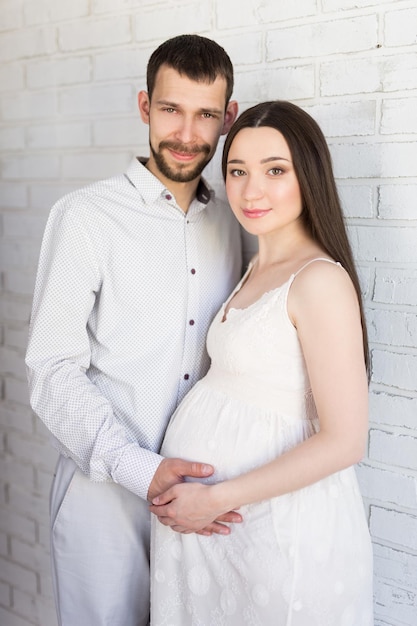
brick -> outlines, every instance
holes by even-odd
[[[235,68],[255,64],[261,63],[263,58],[263,42],[262,33],[258,32],[247,32],[245,35],[245,44],[242,48],[242,37],[240,34],[232,36],[228,35],[221,38],[216,38],[216,40],[227,52]],[[223,6],[228,7],[228,4],[223,3]],[[242,8],[246,5],[241,4]]]
[[[335,174],[337,178],[365,178],[417,176],[417,150],[415,142],[393,142],[381,144],[367,144],[363,143],[351,144],[331,144],[330,149],[333,157]]]
[[[412,45],[416,43],[416,36],[415,25],[417,21],[417,8],[410,9],[407,9],[389,12],[388,10],[385,15],[385,29],[384,27],[385,43],[386,46],[401,46]]]
[[[417,133],[417,117],[415,114],[417,107],[417,98],[402,98],[398,99],[386,100],[382,102],[382,116],[380,132],[383,134],[403,134],[407,135],[411,133]]]
[[[8,538],[5,532],[0,532],[0,556],[7,557],[9,552],[8,545]],[[3,475],[2,477],[2,481],[5,482],[3,479]]]
[[[15,3],[10,0],[2,0],[2,9],[0,13],[0,32],[19,29],[23,25],[22,13],[21,9],[16,7],[16,3]]]
[[[55,92],[22,92],[15,94],[5,95],[2,101],[2,106],[3,118],[6,120],[29,120],[47,118],[49,119],[55,115],[57,111],[57,97]]]
[[[373,296],[374,301],[382,303],[400,305],[409,305],[413,306],[417,305],[417,269],[379,267],[376,269],[375,290]]]
[[[367,311],[367,322],[370,342],[384,344],[388,346],[407,346],[411,348],[415,347],[417,332],[417,315],[403,311],[397,311],[377,309],[372,309]]]
[[[41,148],[54,148],[58,150],[62,148],[75,147],[87,147],[91,145],[91,135],[90,124],[87,122],[82,122],[78,123],[56,124],[31,126],[27,131],[27,147],[36,149]]]
[[[372,352],[372,378],[373,382],[387,385],[391,387],[408,391],[415,391],[415,384],[417,373],[417,356],[413,354],[402,354],[374,349]]]
[[[91,78],[91,69],[89,57],[85,56],[83,57],[52,59],[37,61],[27,64],[26,72],[27,74],[27,83],[30,88],[39,88],[88,82]]]
[[[24,619],[8,610],[0,607],[0,623],[5,626],[28,626],[28,623],[26,619]],[[47,626],[46,624],[41,626]]]
[[[8,429],[19,431],[29,436],[34,434],[33,414],[29,406],[24,407],[11,405],[3,401],[0,404],[0,423]]]
[[[59,181],[60,182],[46,183],[41,182],[30,184],[29,190],[30,200],[30,204],[33,209],[39,209],[48,212],[48,215],[51,208],[60,198],[74,190],[78,186],[75,184],[71,184],[66,181],[65,182]]]
[[[36,470],[36,493],[43,497],[46,499],[50,496],[49,495],[53,478],[53,470],[54,466],[49,469],[49,471],[40,468]]]
[[[417,589],[417,555],[408,554],[400,550],[377,544],[374,544],[373,550],[374,552],[374,572],[376,577],[394,586]]]
[[[55,30],[51,25],[38,28],[23,28],[16,31],[5,33],[0,35],[0,62],[14,61],[20,59],[31,58],[42,55],[48,55],[53,54],[56,50],[56,41]]]
[[[19,150],[24,148],[25,143],[24,134],[24,129],[21,127],[9,127],[0,129],[0,144],[3,151],[15,150]]]
[[[381,83],[383,75],[383,70],[381,63],[372,58],[366,58],[352,59],[348,58],[331,62],[322,62],[320,65],[320,92],[322,96],[338,96],[350,94],[375,93],[381,89]]]
[[[3,482],[8,483],[14,483],[29,491],[34,489],[34,471],[32,465],[16,460],[8,455],[4,458],[0,458],[0,475]]]
[[[401,467],[413,470],[417,470],[417,438],[410,435],[401,434],[379,430],[371,429],[369,436],[369,459],[388,465]]]
[[[39,544],[30,544],[13,537],[11,544],[11,556],[14,562],[35,571],[43,571],[49,569],[50,559],[48,555]]]
[[[135,7],[137,0],[92,0],[92,12],[97,14],[102,13],[107,13],[109,12],[118,14],[121,11],[125,11],[136,8]],[[140,2],[140,6],[142,9],[144,5],[152,5],[154,1],[150,0],[143,0]]]
[[[355,9],[359,7],[365,7],[372,6],[380,4],[380,0],[322,0],[322,5],[325,12],[342,10]]]
[[[382,85],[384,91],[389,92],[400,90],[409,90],[415,88],[417,71],[417,54],[404,54],[396,55],[385,60],[382,75]]]
[[[417,477],[395,471],[373,467],[366,463],[361,463],[356,469],[361,492],[363,496],[373,501],[378,500],[384,504],[388,503],[411,508],[417,508]]]
[[[9,493],[10,505],[16,512],[24,515],[31,519],[38,521],[43,521],[44,524],[47,524],[49,519],[48,506],[48,502],[31,493],[25,492],[14,485],[9,485]],[[23,587],[19,585],[21,589]]]
[[[98,86],[91,85],[62,90],[60,96],[60,109],[63,115],[88,115],[108,113],[126,113],[137,110],[137,101],[136,94],[131,85],[125,84]]]
[[[71,0],[71,2],[54,2],[52,3],[48,0],[37,0],[36,5],[30,0],[26,0],[23,8],[24,20],[27,25],[36,25],[80,17],[88,15],[89,9],[88,0]]]
[[[373,135],[375,130],[376,106],[376,101],[362,101],[364,102],[335,103],[303,107],[318,123],[326,137],[337,137],[354,135],[358,136]]]
[[[107,48],[113,45],[126,44],[130,42],[132,37],[131,35],[130,20],[129,16],[118,16],[116,21],[114,18],[109,19],[79,20],[58,26],[59,46],[60,50],[66,52],[98,47],[102,47],[104,41]]]
[[[21,349],[19,350],[24,351],[26,350],[28,330],[26,326],[22,327],[17,327],[6,324],[4,326],[4,345],[13,348]]]
[[[5,400],[11,402],[19,404],[27,404],[29,399],[29,395],[27,386],[26,375],[22,373],[21,380],[18,380],[14,378],[6,377],[4,381],[4,396]],[[22,361],[23,363],[23,356]]]
[[[379,611],[383,616],[389,620],[395,620],[395,622],[388,621],[387,624],[404,624],[412,626],[415,622],[415,617],[417,610],[417,594],[412,590],[393,587],[382,582],[376,579],[374,587],[374,591],[375,601]]]
[[[7,440],[8,451],[15,457],[23,461],[30,459],[31,463],[38,468],[43,468],[51,471],[51,467],[54,467],[56,460],[56,452],[51,446],[50,442],[45,440],[36,440],[33,438],[28,438],[17,432],[9,432]]]
[[[142,78],[142,83],[139,89],[146,89],[145,82],[146,68],[149,57],[153,49],[153,45],[148,48],[130,47],[127,49],[115,50],[111,52],[97,53],[93,58],[93,75],[94,81],[113,80],[118,80],[128,78]]]
[[[395,184],[391,185],[380,185],[379,190],[378,217],[382,219],[405,219],[414,220],[416,216],[413,204],[417,194],[417,185],[405,184]]]
[[[32,295],[33,293],[35,281],[35,268],[33,268],[31,272],[17,271],[8,271],[4,273],[4,286],[5,290],[11,292],[22,295]],[[22,349],[26,346],[22,342],[22,338],[20,338],[20,342],[18,346]],[[26,343],[27,341],[27,330],[24,334]],[[14,347],[14,343],[11,347]]]
[[[125,154],[109,153],[89,153],[91,154],[73,155],[67,155],[63,157],[63,176],[67,179],[76,178],[80,180],[96,180],[110,176],[125,170],[128,163],[128,159]]]
[[[19,565],[10,562],[0,557],[0,570],[2,573],[2,578],[21,589],[22,589],[30,593],[36,593],[37,589],[36,574],[28,569]]]
[[[0,92],[3,93],[7,91],[16,91],[24,88],[24,73],[22,64],[14,63],[7,63],[9,64],[0,67]]]
[[[239,0],[230,0],[227,2],[220,0],[216,0],[217,17],[218,27],[221,29],[228,29],[246,26],[250,26],[278,22],[299,17],[305,17],[316,14],[316,0],[301,0],[290,2],[281,3],[277,11],[276,0],[266,0],[262,2],[258,0],[254,2],[242,2]]]
[[[94,146],[136,146],[139,144],[147,144],[149,133],[149,127],[141,122],[138,116],[129,118],[97,120],[94,124]]]
[[[0,603],[3,607],[7,607],[11,606],[11,589],[9,585],[4,583],[0,582]]]
[[[3,346],[0,346],[0,371],[3,375],[6,374],[10,374],[14,376],[26,379],[26,372],[22,356],[20,355],[18,351],[7,348]]]
[[[310,58],[320,56],[374,49],[377,43],[377,28],[378,24],[376,15],[369,15],[360,17],[319,22],[277,30],[269,29],[266,34],[267,40],[267,61],[273,61],[292,58]]]
[[[413,515],[371,505],[370,529],[373,537],[413,550],[417,550],[417,517]]]
[[[155,39],[155,23],[158,23],[157,35],[158,41],[154,47],[169,37],[175,36],[179,31],[172,25],[183,24],[187,24],[187,32],[193,32],[197,33],[210,30],[212,9],[208,2],[191,2],[182,4],[165,4],[163,11],[163,19],[161,19],[161,8],[159,7],[141,10],[134,18],[134,36],[136,41],[143,42]]]
[[[294,100],[313,97],[315,88],[315,82],[314,67],[310,64],[290,67],[269,69],[254,71],[237,72],[236,75],[234,98],[241,104],[241,113],[246,108],[261,101],[266,100],[275,99],[278,93],[282,99]]]
[[[338,191],[344,214],[348,218],[358,217],[363,218],[372,218],[374,213],[373,206],[373,188],[369,185],[350,185],[343,183],[338,185]]]
[[[23,322],[29,322],[31,307],[31,302],[26,299],[21,299],[14,297],[11,298],[7,293],[3,295],[0,305],[0,313],[4,321]],[[1,254],[3,246],[0,250],[0,268],[1,266]],[[37,262],[32,260],[32,264]],[[37,255],[33,257],[37,259]]]
[[[1,159],[3,173],[4,179],[15,180],[25,179],[29,180],[40,179],[50,179],[57,178],[60,174],[60,162],[58,156],[50,155],[40,155],[21,156],[11,157]]]
[[[21,183],[14,183],[0,182],[0,208],[15,209],[19,209],[27,207],[28,201],[28,193],[26,185],[22,185]]]
[[[386,227],[384,228],[372,225],[366,226],[359,225],[357,226],[349,226],[349,231],[352,247],[355,252],[355,257],[358,262],[367,261],[376,261],[390,263],[409,263],[416,262],[417,258],[417,250],[415,245],[417,234],[415,228],[395,227]]]
[[[46,222],[45,216],[27,212],[23,214],[19,213],[7,212],[3,214],[3,222],[4,236],[12,238],[34,238],[39,239],[43,234]]]

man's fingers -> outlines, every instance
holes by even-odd
[[[216,519],[217,522],[238,523],[242,523],[243,519],[241,515],[235,511],[231,511],[222,515],[217,518]]]
[[[184,462],[185,464],[183,475],[193,477],[199,477],[203,478],[209,476],[213,474],[214,470],[213,466],[204,463],[194,462]]]

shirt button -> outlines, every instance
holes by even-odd
[[[189,378],[189,374],[185,374],[184,376],[184,380],[188,380]]]
[[[195,321],[194,323],[194,320],[190,320],[189,323],[191,326],[194,325]]]
[[[196,272],[196,271],[193,267],[191,270],[191,274],[193,274],[193,276]]]
[[[165,197],[166,199],[166,200],[170,201],[172,199],[172,195],[168,194],[167,193]]]

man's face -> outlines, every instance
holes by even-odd
[[[228,131],[237,114],[237,104],[231,101],[225,111],[226,80],[219,76],[213,83],[197,82],[183,76],[168,66],[163,66],[158,70],[151,102],[146,92],[139,92],[139,107],[142,119],[149,127],[150,149],[151,153],[147,166],[159,179],[183,183],[190,182],[198,178],[204,168],[214,155],[220,135]]]

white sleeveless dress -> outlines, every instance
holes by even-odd
[[[372,551],[362,500],[352,466],[296,492],[240,508],[244,523],[233,525],[230,536],[180,534],[161,524],[153,517],[151,560],[151,625],[159,626],[372,626]],[[302,352],[296,332],[287,314],[287,298],[294,274],[285,284],[264,294],[258,301],[244,309],[230,309],[224,322],[225,304],[215,318],[209,331],[207,343],[212,365],[206,377],[196,384],[177,409],[168,428],[162,450],[162,455],[211,463],[217,471],[207,482],[218,482],[238,475],[270,461],[314,434],[319,426]],[[239,290],[250,268],[229,299]]]

